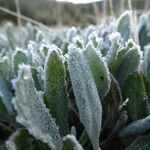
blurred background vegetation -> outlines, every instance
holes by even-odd
[[[70,25],[68,26],[74,25],[78,26],[76,25],[84,26],[88,24],[95,24],[99,21],[113,13],[115,15],[114,16],[118,17],[125,9],[128,9],[128,0],[107,0],[94,3],[86,4],[78,4],[76,5],[71,3],[61,2],[57,2],[54,0],[19,0],[21,13],[23,15],[31,18],[49,26],[64,25]],[[141,14],[142,12],[147,10],[150,9],[150,0],[131,0],[133,10],[136,10],[137,14]],[[15,0],[0,0],[0,6],[16,12],[16,9]],[[0,11],[0,23],[2,23],[5,21],[10,20],[16,23],[17,21],[16,17],[14,17],[11,15],[4,12]],[[112,3],[113,8],[110,9],[111,6],[110,3],[111,1]]]

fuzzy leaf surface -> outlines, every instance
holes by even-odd
[[[61,134],[63,136],[67,135],[68,131],[68,119],[67,121],[68,115],[68,104],[67,91],[66,76],[66,72],[63,60],[59,54],[56,50],[52,50],[48,55],[45,67],[45,71],[44,90],[44,101],[47,107],[48,108],[49,108],[52,115],[56,120],[56,123],[59,125]]]
[[[17,121],[28,129],[29,133],[33,135],[35,138],[47,143],[52,150],[61,150],[62,144],[62,140],[59,134],[59,130],[54,120],[45,105],[42,98],[42,93],[36,91],[33,79],[32,78],[31,70],[30,66],[25,65],[21,65],[20,68],[17,78],[13,80],[13,86],[16,92],[16,96],[13,100],[13,103],[18,113],[17,120]]]
[[[92,72],[88,63],[82,51],[74,46],[70,46],[69,49],[69,57],[68,61],[69,65],[69,71],[72,83],[74,95],[75,95],[75,98],[79,111],[80,120],[85,127],[86,130],[92,143],[94,150],[100,149],[99,148],[99,138],[101,127],[102,111],[102,107],[100,101],[100,97],[99,99],[98,93],[95,82],[93,77]]]
[[[131,12],[129,11],[124,12],[121,16],[120,16],[118,20],[117,31],[120,32],[122,37],[123,37],[124,41],[128,41],[126,40],[129,39],[131,36]]]
[[[97,51],[90,45],[89,45],[84,52],[84,54],[86,58],[87,59],[89,64],[92,71],[93,76],[96,84],[99,95],[101,100],[105,97],[108,92],[110,88],[110,82],[111,82],[109,73],[108,68],[106,64],[102,59],[101,54]]]
[[[137,71],[138,69],[138,68],[140,61],[141,57],[141,53],[139,47],[134,47],[132,48],[125,53],[123,58],[122,59],[121,63],[118,69],[117,77],[116,78],[118,81],[121,87],[124,84],[128,76]]]

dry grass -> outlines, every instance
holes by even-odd
[[[111,0],[109,0],[109,4],[111,16],[114,16],[113,5],[113,1]]]
[[[19,18],[27,22],[34,24],[47,30],[50,30],[50,28],[42,23],[28,17],[24,16],[20,14],[19,13],[19,17],[17,13],[8,9],[1,6],[0,7],[0,11],[2,11],[6,13],[16,17],[18,18],[21,17]]]
[[[20,4],[20,0],[14,0],[15,2],[16,9],[17,19],[18,26],[21,26],[22,22],[21,24],[21,13]]]

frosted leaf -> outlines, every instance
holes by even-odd
[[[150,44],[150,11],[146,12],[148,13],[144,13],[140,16],[139,21],[138,28],[139,42],[142,50],[145,48],[143,47],[149,44]]]
[[[128,39],[126,43],[125,41],[126,52],[127,51],[131,48],[137,45],[135,43],[133,40],[134,39]]]
[[[80,144],[77,140],[74,135],[68,135],[64,137],[63,140],[64,146],[64,150],[83,150],[82,146]]]
[[[129,11],[125,11],[119,18],[118,20],[117,31],[121,33],[121,35],[125,42],[126,41],[130,38],[132,33],[131,24],[131,13],[133,12]]]
[[[22,66],[19,66],[20,71],[19,69],[18,77],[12,81],[16,94],[16,98],[13,98],[13,103],[18,113],[18,115],[16,119],[19,123],[26,127],[31,134],[36,138],[44,142],[45,143],[47,143],[52,150],[61,150],[62,144],[62,140],[59,134],[59,130],[54,120],[45,105],[42,98],[42,93],[37,92],[35,88],[33,79],[32,78],[30,66],[24,65],[20,65]],[[23,78],[26,77],[26,74],[28,74],[26,80]]]
[[[45,74],[44,81],[44,101],[47,107],[48,108],[49,108],[52,115],[56,120],[56,122],[59,126],[61,135],[63,136],[68,134],[68,119],[67,121],[68,115],[68,101],[67,92],[66,73],[65,66],[62,59],[61,54],[60,56],[58,52],[59,51],[51,49],[53,50],[49,51],[45,65],[45,69],[44,70]]]
[[[30,65],[38,67],[39,65],[43,65],[44,64],[44,60],[42,60],[46,58],[42,58],[40,55],[41,51],[40,53],[40,50],[38,50],[38,46],[35,42],[31,41],[30,42],[28,45],[28,50],[27,48],[28,52],[27,54],[28,60],[28,64],[30,64]]]
[[[94,25],[93,27],[92,25],[88,27],[84,30],[83,35],[84,44],[86,45],[88,43],[89,39],[88,38],[91,33],[95,30]]]
[[[24,70],[22,76],[24,80],[28,80],[29,79],[31,75],[29,71],[28,70]]]
[[[50,44],[49,51],[57,50],[58,53],[61,54],[63,53],[59,47],[54,44],[52,44],[51,46]]]
[[[47,56],[50,46],[47,44],[41,44],[40,49],[41,53],[45,54],[43,55],[46,56]]]
[[[49,150],[49,148],[46,144],[41,142],[41,141],[33,139],[33,137],[29,134],[27,130],[23,128],[22,128],[12,133],[12,134],[9,138],[5,143],[6,144],[6,148],[9,150],[20,150],[35,149]]]
[[[113,32],[115,33],[111,33],[109,36],[109,40],[113,43],[117,41],[120,42],[121,40],[121,34],[118,32]]]
[[[79,48],[83,48],[84,47],[83,43],[84,43],[82,38],[81,37],[77,35],[77,37],[76,35],[73,39],[73,43],[77,45]]]
[[[8,150],[17,150],[17,145],[16,147],[15,140],[16,136],[18,136],[18,135],[20,131],[21,130],[18,130],[12,134],[6,142],[6,146]]]
[[[9,46],[9,42],[6,36],[5,34],[4,36],[4,34],[0,32],[0,46],[1,50],[3,48],[8,48]]]
[[[2,59],[4,60],[0,61],[0,91],[3,96],[3,102],[5,105],[9,113],[9,114],[13,114],[13,108],[11,102],[12,97],[12,93],[10,92],[8,83],[6,79],[9,71],[9,69],[7,65],[8,65],[7,63],[7,59]]]
[[[93,44],[94,47],[98,47],[98,46],[101,41],[101,40],[97,35],[96,31],[95,31],[91,33],[88,38],[90,44]]]
[[[55,36],[55,37],[52,43],[59,47],[59,48],[62,47],[63,43],[63,40],[61,36]]]
[[[26,28],[28,35],[27,37],[28,41],[34,40],[33,41],[36,39],[37,27],[32,25],[31,23],[27,23]]]
[[[68,42],[72,42],[74,37],[75,37],[77,33],[77,29],[74,27],[73,27],[69,28],[69,30],[67,32],[67,40]]]
[[[11,58],[10,58],[6,56],[2,57],[4,58],[0,58],[0,75],[2,75],[8,82],[12,76],[12,73],[11,75],[12,72],[11,73],[12,70],[11,66],[12,68],[11,63]]]
[[[135,46],[131,48],[125,53],[123,58],[122,59],[121,63],[118,69],[117,77],[116,77],[120,85],[122,86],[129,75],[130,75],[136,71],[137,71],[138,68],[140,63],[141,57],[141,51],[138,45],[136,46]]]
[[[12,23],[8,22],[5,26],[5,30],[9,43],[12,50],[15,50],[17,44],[13,31],[14,31],[14,27]]]
[[[106,64],[103,60],[101,56],[101,53],[94,48],[90,45],[88,45],[84,52],[84,54],[86,58],[87,59],[89,64],[95,81],[99,95],[101,100],[105,97],[108,92],[110,88],[110,82],[111,84],[109,72],[108,68]]]
[[[69,49],[69,57],[68,61],[69,65],[69,71],[72,83],[74,95],[75,95],[75,100],[77,104],[79,111],[80,120],[84,126],[88,134],[93,146],[94,150],[97,150],[99,147],[99,139],[101,127],[102,111],[102,107],[100,102],[100,98],[99,98],[97,89],[93,77],[92,72],[88,63],[81,50],[73,46],[70,46]]]
[[[135,121],[130,124],[126,127],[121,130],[119,134],[119,137],[126,137],[136,135],[140,135],[146,133],[149,129],[150,131],[150,115],[146,117],[146,118]]]
[[[44,36],[43,32],[40,30],[38,30],[36,36],[36,40],[34,41],[39,42],[41,42],[43,40]]]
[[[99,49],[101,52],[103,57],[107,57],[106,56],[109,50],[110,46],[109,44],[105,42],[103,38],[100,38],[99,43],[97,49]]]
[[[146,76],[150,78],[150,45],[146,46],[144,48],[144,72]]]
[[[115,61],[117,58],[117,56],[121,46],[121,37],[120,33],[116,32],[117,33],[113,33],[109,35],[109,38],[111,42],[110,50],[107,54],[106,59],[108,65],[111,69],[111,66]]]

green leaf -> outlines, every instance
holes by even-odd
[[[125,83],[125,84],[122,90],[123,95],[124,99],[129,98],[129,100],[126,106],[126,110],[128,111],[128,115],[131,120],[134,121],[145,117],[150,114],[150,107],[148,102],[148,98],[146,94],[146,91],[143,79],[141,74],[135,73],[131,75],[130,75]]]
[[[126,41],[130,38],[131,38],[132,31],[131,30],[131,11],[126,11],[122,14],[121,15],[118,20],[117,29],[117,31],[121,33],[121,35],[124,40],[125,41]]]
[[[88,63],[88,62],[84,56],[82,51],[74,46],[70,46],[69,49],[69,57],[68,61],[69,65],[69,71],[72,83],[74,95],[75,95],[75,100],[78,107],[79,111],[80,120],[85,127],[86,130],[92,143],[93,147],[94,150],[98,150],[99,148],[99,138],[101,127],[102,111],[102,107],[100,101],[100,97],[99,99],[98,93],[95,82],[93,77],[92,72]]]
[[[109,66],[110,72],[115,76],[117,73],[119,67],[122,61],[122,57],[123,59],[125,52],[126,54],[126,50],[127,49],[123,48],[118,52],[116,59],[116,60],[113,61]]]
[[[17,131],[12,134],[6,142],[7,148],[13,150],[24,150],[29,149],[31,145],[30,144],[30,136],[27,131],[28,130],[22,129],[18,129]]]
[[[68,47],[69,43],[65,41],[63,44],[62,48],[61,48],[64,55],[68,53]]]
[[[138,46],[136,46],[127,51],[122,59],[122,60],[118,68],[117,75],[116,79],[117,79],[120,85],[120,86],[124,86],[123,85],[125,82],[128,76],[137,71],[138,69],[139,64],[140,62],[141,56],[141,52]]]
[[[63,140],[63,146],[64,150],[83,150],[83,148],[82,147],[76,139],[74,135],[68,135],[64,137]]]
[[[43,101],[42,96],[43,96],[41,92],[37,92],[34,85],[34,80],[33,82],[30,66],[25,65],[21,65],[19,69],[19,73],[17,78],[13,80],[13,86],[15,90],[17,96],[13,99],[13,103],[18,113],[17,119],[17,123],[18,122],[27,128],[30,134],[32,134],[35,138],[47,143],[52,150],[61,150],[62,146],[62,140],[59,134],[59,130],[54,120],[46,107],[46,106]]]
[[[38,91],[41,90],[42,90],[42,86],[39,79],[40,73],[40,68],[32,67],[31,68],[32,75],[34,82],[35,86]]]
[[[44,90],[44,101],[47,107],[48,108],[49,108],[52,115],[56,120],[57,125],[58,124],[60,128],[60,132],[62,136],[67,135],[68,131],[68,119],[67,121],[68,115],[68,104],[67,89],[66,76],[66,72],[62,56],[60,56],[58,52],[56,50],[52,50],[48,55],[47,60],[45,66],[45,71]]]
[[[109,36],[111,43],[110,49],[106,57],[107,65],[108,63],[109,68],[112,68],[112,66],[115,62],[117,59],[118,53],[120,49],[121,45],[120,41],[121,39],[120,33],[116,32],[109,35]]]
[[[26,63],[27,62],[27,58],[26,53],[22,50],[18,50],[20,49],[16,50],[13,56],[13,70],[15,75],[17,75],[18,71],[19,64]]]
[[[84,52],[84,54],[86,58],[87,59],[89,64],[95,81],[99,95],[101,100],[105,97],[108,92],[110,88],[110,84],[111,82],[108,68],[106,64],[102,59],[102,57],[100,53],[100,52],[95,49],[90,45],[89,44]]]
[[[140,135],[145,133],[150,130],[150,115],[146,117],[146,118],[135,121],[130,124],[126,127],[121,130],[119,134],[119,137],[126,137],[136,135]]]
[[[89,138],[87,133],[86,130],[84,130],[81,135],[79,141],[83,146],[86,142],[87,142]]]
[[[126,150],[149,150],[150,148],[150,134],[145,134],[147,135],[138,136],[140,137],[136,138],[134,142],[130,145],[129,146]]]
[[[150,82],[149,78],[147,78],[144,74],[143,76],[143,80],[145,85],[146,91],[146,93],[149,98],[149,105],[150,103]]]
[[[33,137],[29,134],[27,130],[22,128],[23,129],[19,129],[12,134],[6,142],[7,149],[16,150],[25,150],[29,149],[32,150],[30,149],[36,150],[34,149],[45,150],[49,150],[49,147],[45,144],[40,141],[33,139]]]
[[[109,63],[110,72],[115,76],[117,73],[117,71],[119,67],[122,62],[122,60],[124,57],[124,56],[128,50],[129,51],[131,48],[136,47],[137,47],[136,43],[132,40],[134,39],[130,39],[126,42],[126,46],[124,47],[123,45],[122,47],[121,40],[119,37],[119,35],[117,36],[118,35],[114,36],[114,38],[110,38],[114,41],[111,43],[113,43],[111,47],[110,46],[110,51],[111,51],[113,52],[108,52],[108,56],[107,56],[108,58],[107,59],[110,57],[108,57],[110,53],[112,55],[110,55],[111,57],[110,58],[113,58],[109,60],[113,60],[111,62],[107,62]],[[111,35],[113,36],[113,34]]]

